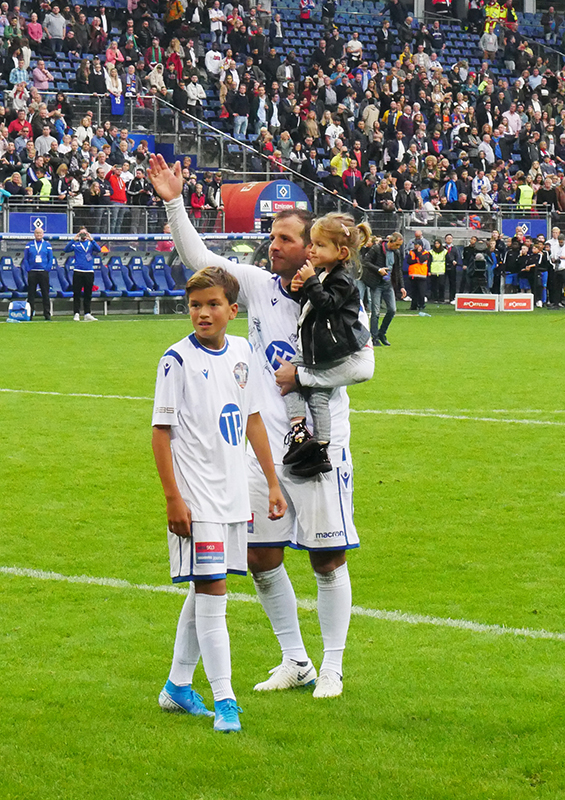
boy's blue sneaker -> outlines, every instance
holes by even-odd
[[[169,712],[178,713],[188,713],[195,716],[205,716],[209,717],[214,716],[213,712],[209,711],[205,706],[201,696],[192,690],[191,686],[177,686],[168,679],[159,696],[159,704],[162,709]]]
[[[238,732],[242,729],[238,714],[242,709],[238,707],[234,699],[229,698],[215,702],[215,713],[214,730],[227,733],[232,732]]]

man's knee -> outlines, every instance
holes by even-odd
[[[310,559],[312,567],[317,574],[327,574],[334,571],[336,569],[346,563],[346,550],[340,550],[338,551],[309,551]]]
[[[284,548],[274,547],[248,547],[248,567],[253,575],[262,572],[266,572],[275,569],[283,563],[284,557]]]

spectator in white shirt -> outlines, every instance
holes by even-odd
[[[487,193],[491,191],[491,184],[489,179],[485,175],[484,170],[478,170],[477,175],[473,178],[471,186],[472,192],[472,198],[475,200],[481,193],[484,189]]]
[[[37,155],[45,156],[50,150],[53,142],[57,145],[57,140],[50,134],[50,126],[46,125],[43,127],[43,131],[42,135],[35,140],[35,146]]]
[[[205,58],[205,67],[209,76],[212,80],[217,81],[219,77],[223,59],[222,53],[220,52],[219,45],[216,41],[212,41],[211,50],[207,51]]]
[[[342,136],[344,132],[344,130],[339,124],[337,117],[333,115],[332,120],[332,124],[328,125],[325,132],[325,136],[327,145],[330,150],[335,146],[336,140]]]
[[[226,18],[220,6],[219,0],[215,0],[213,6],[209,9],[210,27],[213,42],[215,41],[221,45],[224,37],[224,25]]]
[[[511,104],[508,110],[501,115],[508,120],[509,129],[514,137],[517,137],[520,132],[522,128],[522,121],[520,116],[517,112],[517,108],[516,103],[511,103]]]

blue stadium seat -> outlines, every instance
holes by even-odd
[[[98,256],[94,256],[94,283],[99,286],[101,296],[104,298],[121,297],[123,292],[117,290],[112,283],[107,267],[103,264],[102,259]]]
[[[2,283],[5,290],[11,292],[11,296],[17,299],[27,298],[27,291],[19,286],[16,282],[13,270],[15,268],[11,257],[5,256],[0,259],[0,272],[2,276]],[[21,279],[21,270],[19,273]]]
[[[64,270],[60,267],[54,258],[54,267],[50,273],[50,297],[56,297],[68,299],[73,297],[73,292],[66,279],[64,285],[61,281],[61,272],[64,276]]]
[[[0,267],[0,299],[11,299],[13,295],[12,291],[4,285],[2,278],[2,271]]]
[[[111,280],[114,285],[116,290],[121,292],[122,296],[133,298],[141,298],[144,294],[142,290],[137,290],[133,288],[133,283],[122,262],[120,256],[112,256],[108,263],[108,269]]]
[[[165,291],[159,288],[156,283],[153,276],[152,272],[149,266],[143,263],[142,267],[142,271],[146,284],[152,291],[162,293],[161,297],[165,295]]]
[[[155,256],[151,263],[151,268],[155,283],[158,289],[164,291],[165,296],[176,297],[182,297],[185,293],[183,289],[176,289],[170,268],[166,263],[163,256]]]
[[[148,270],[144,270],[143,259],[139,256],[132,256],[128,264],[128,268],[135,284],[136,288],[143,290],[144,295],[150,297],[161,297],[165,295],[164,291],[156,288],[154,283],[149,274]]]
[[[27,294],[27,278],[26,274],[22,268],[16,264],[12,264],[12,273],[17,291]]]

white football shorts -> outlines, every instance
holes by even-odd
[[[188,538],[180,537],[168,531],[168,540],[172,583],[194,580],[217,580],[225,578],[227,574],[247,575],[247,534],[248,522],[230,523],[193,522],[191,526],[192,535]]]
[[[276,465],[277,476],[289,508],[281,520],[268,520],[268,485],[256,458],[248,455],[248,476],[252,518],[248,527],[248,547],[282,547],[289,546],[295,549],[312,550],[341,550],[359,547],[359,540],[353,520],[353,479],[352,464],[346,459],[346,452],[342,450],[342,460],[332,459],[333,471],[306,479],[291,475],[289,466]]]

